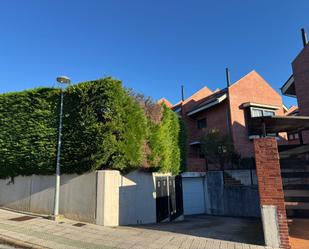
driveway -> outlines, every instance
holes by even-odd
[[[294,218],[296,219],[290,219],[289,222],[290,244],[291,242],[292,249],[308,249],[309,247],[309,219],[300,219]]]
[[[189,217],[186,221],[170,224],[163,224],[147,226],[136,226],[132,227],[126,226],[111,228],[113,227],[105,227],[87,223],[83,223],[65,219],[63,222],[57,222],[38,217],[20,214],[0,209],[0,241],[5,240],[21,247],[40,249],[267,249],[263,246],[253,245],[228,241],[226,240],[241,241],[253,241],[253,235],[246,229],[251,229],[257,224],[257,220],[246,220],[240,219],[228,218],[204,216]],[[245,240],[241,234],[247,234]],[[222,225],[215,225],[218,221]]]
[[[244,243],[260,245],[264,245],[264,240],[263,233],[262,224],[260,219],[249,218],[239,218],[225,217],[202,215],[197,215],[193,216],[186,216],[184,221],[178,222],[168,223],[164,223],[149,225],[137,226],[144,229],[148,229],[158,231],[163,231],[186,235],[197,236],[195,237],[206,238]]]

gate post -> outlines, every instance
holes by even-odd
[[[278,247],[285,249],[290,249],[288,226],[285,205],[280,166],[278,148],[276,138],[260,138],[254,140],[254,145],[256,165],[256,169],[258,181],[258,185],[263,226],[265,242],[267,246]]]

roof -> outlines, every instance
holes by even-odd
[[[299,111],[298,106],[292,105],[294,106],[291,106],[285,114],[287,116],[293,116],[298,115]]]
[[[304,130],[309,130],[309,116],[268,116],[266,117],[256,117],[252,118],[252,131],[257,132],[262,134],[263,132],[263,124],[265,124],[266,133],[273,133],[288,132],[292,133],[297,132]]]
[[[205,86],[199,90],[183,101],[180,101],[174,105],[173,105],[171,109],[175,111],[180,111],[182,106],[186,106],[186,109],[190,109],[197,105],[198,104],[206,97],[214,93],[206,86]]]
[[[172,108],[173,105],[165,98],[162,98],[158,100],[157,103],[160,104],[165,104],[167,107]]]
[[[189,116],[195,114],[199,112],[207,109],[211,107],[220,103],[227,98],[227,88],[225,88],[220,91],[216,92],[209,96],[203,99],[203,101],[191,109],[187,114]]]
[[[183,101],[183,104],[185,104],[192,100],[198,101],[199,100],[203,98],[212,94],[213,92],[206,86],[205,86],[199,90]]]
[[[296,97],[296,94],[294,80],[294,75],[292,74],[289,78],[280,89],[281,89],[282,94],[287,96]]]
[[[269,109],[278,110],[282,108],[279,106],[269,105],[263,104],[252,102],[245,102],[247,103],[243,103],[242,106],[243,107],[254,107],[265,108]]]

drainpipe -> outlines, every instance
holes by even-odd
[[[234,144],[233,134],[232,125],[231,109],[230,92],[231,81],[230,78],[230,73],[229,68],[226,68],[226,75],[227,93],[226,91],[227,97],[227,109],[226,114],[227,118],[228,134],[233,144]],[[225,184],[225,182],[224,175],[223,176],[223,180]],[[224,170],[223,168],[223,172],[224,174]],[[233,164],[232,167],[234,167]]]
[[[226,76],[227,92],[227,101],[228,105],[227,112],[227,120],[228,132],[233,142],[232,125],[231,113],[230,96],[230,91],[229,87],[231,86],[230,73],[229,68],[226,68]]]

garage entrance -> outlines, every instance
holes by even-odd
[[[204,183],[204,177],[183,177],[183,188],[184,210],[184,214],[186,215],[201,214],[205,213],[205,204]]]

